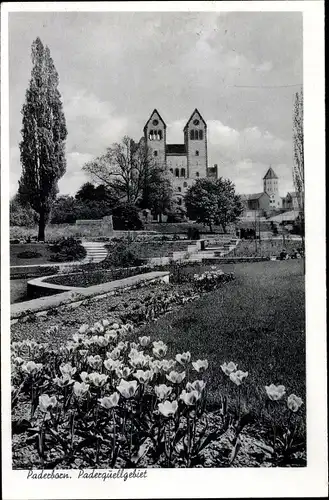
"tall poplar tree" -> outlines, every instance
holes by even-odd
[[[24,104],[21,111],[23,116],[22,140],[20,144],[20,153],[22,168],[22,173],[19,183],[19,194],[39,215],[38,241],[45,241],[45,228],[48,221],[52,204],[58,191],[58,181],[64,174],[66,170],[65,147],[65,141],[67,134],[66,123],[62,107],[61,96],[58,89],[59,78],[50,54],[49,48],[44,46],[38,37],[32,44],[32,60],[33,66]]]

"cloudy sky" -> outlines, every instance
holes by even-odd
[[[109,13],[9,13],[10,138],[10,173],[11,195],[15,194],[20,173],[19,148],[21,121],[21,110],[31,73],[31,44],[38,35],[49,48],[60,77],[60,87],[68,129],[67,148],[67,171],[59,184],[61,194],[74,194],[87,179],[81,169],[85,162],[104,152],[105,148],[127,135],[139,140],[144,125],[153,109],[157,108],[168,126],[168,143],[183,143],[182,129],[196,106],[208,123],[208,142],[209,164],[218,163],[220,175],[233,181],[239,193],[262,192],[262,178],[270,164],[280,178],[279,187],[281,195],[292,189],[292,117],[293,97],[302,82],[302,16],[298,13],[140,13]]]

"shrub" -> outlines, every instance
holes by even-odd
[[[50,258],[51,261],[56,262],[66,262],[83,259],[86,255],[86,249],[82,246],[80,241],[75,239],[74,237],[70,237],[66,238],[62,238],[52,245],[49,246],[53,254]]]
[[[114,208],[112,213],[113,215],[113,226],[114,230],[139,230],[143,229],[143,224],[139,216],[138,209],[134,205],[127,203],[121,203]]]
[[[188,230],[187,236],[188,240],[199,240],[200,238],[200,233],[199,229],[191,227],[189,227]]]
[[[108,251],[108,255],[102,263],[102,267],[130,267],[139,266],[143,265],[145,261],[137,257],[134,252],[127,248],[127,244],[123,241],[118,241],[113,239],[108,245],[105,245]]]
[[[17,258],[22,259],[29,259],[41,257],[41,253],[34,251],[27,250],[22,252],[21,252],[17,254]]]
[[[38,219],[38,215],[29,205],[25,205],[21,203],[18,196],[15,196],[10,202],[10,226],[27,227],[33,227],[37,223]]]

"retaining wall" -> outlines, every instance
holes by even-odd
[[[53,295],[11,305],[10,315],[12,324],[23,318],[27,318],[34,315],[47,315],[47,310],[61,308],[74,308],[79,306],[86,300],[96,300],[104,297],[113,295],[119,290],[133,288],[140,285],[146,285],[151,282],[158,281],[169,282],[169,271],[156,271],[106,283],[85,288],[67,291]],[[51,287],[60,286],[51,284]]]

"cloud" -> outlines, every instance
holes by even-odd
[[[84,89],[75,89],[69,88],[63,94],[64,107],[68,130],[67,145],[68,152],[93,153],[98,152],[100,154],[114,142],[120,141],[127,131],[127,127],[128,117],[121,116],[115,112],[115,107],[108,101],[102,101],[93,94]]]
[[[157,108],[167,123],[167,142],[183,143],[183,127],[195,107],[199,108],[208,124],[208,152],[210,164],[218,163],[221,175],[233,179],[241,190],[259,191],[262,177],[270,163],[280,177],[280,188],[292,183],[291,173],[292,147],[292,112],[295,87],[286,87],[282,85],[302,82],[302,15],[297,13],[236,12],[232,13],[196,12],[111,12],[105,13],[77,12],[12,13],[9,18],[10,82],[10,173],[11,191],[15,191],[20,173],[18,143],[20,139],[21,117],[20,112],[31,71],[30,46],[37,35],[48,45],[60,77],[60,87],[68,129],[67,146],[67,172],[59,184],[62,192],[75,192],[85,180],[82,168],[85,159],[98,156],[109,146],[126,135],[139,139],[145,123],[153,109]]]

